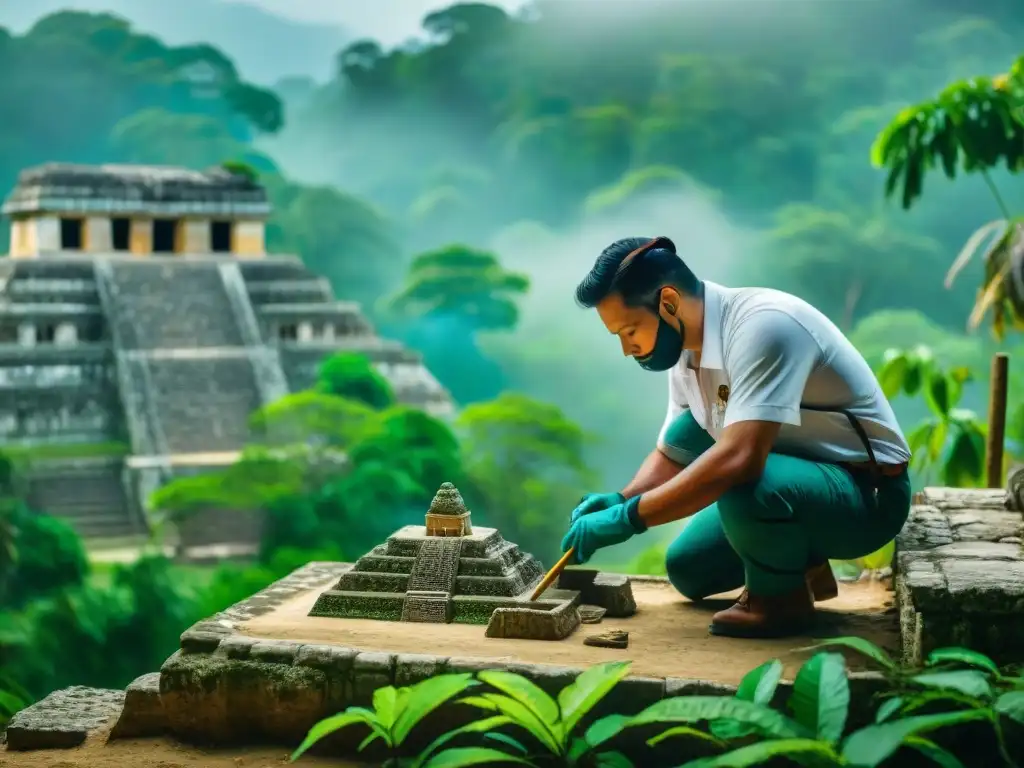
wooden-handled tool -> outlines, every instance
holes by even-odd
[[[545,592],[558,577],[567,565],[574,553],[574,547],[570,547],[556,564],[552,567],[539,584],[530,597],[530,601],[535,601]]]

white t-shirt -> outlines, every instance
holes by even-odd
[[[891,407],[868,364],[839,329],[817,309],[791,294],[764,288],[731,289],[705,281],[705,314],[700,369],[693,369],[693,354],[684,351],[678,364],[668,371],[669,395],[668,412],[658,440],[658,448],[671,459],[685,464],[693,459],[664,442],[669,425],[688,408],[697,422],[717,440],[729,424],[751,420],[781,423],[774,450],[829,462],[861,462],[869,460],[862,442],[844,414],[802,410],[800,406],[846,410],[856,417],[866,434],[879,464],[900,464],[910,461],[910,449]]]

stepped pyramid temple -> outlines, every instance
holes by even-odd
[[[319,595],[309,614],[315,617],[356,618],[411,622],[487,624],[487,636],[556,640],[565,638],[579,626],[582,614],[598,612],[598,616],[629,617],[637,610],[628,577],[587,570],[563,571],[556,588],[548,590],[533,602],[529,598],[545,573],[538,560],[504,539],[497,529],[473,527],[462,496],[451,483],[443,483],[426,514],[425,526],[405,526],[357,561],[352,569],[342,574],[335,586]]]
[[[206,172],[160,167],[49,164],[24,171],[1,209],[11,222],[10,258],[0,260],[0,450],[30,454],[29,499],[37,509],[70,519],[84,536],[113,538],[146,532],[145,502],[153,490],[178,475],[193,474],[234,461],[248,438],[250,413],[287,393],[311,386],[321,359],[337,350],[364,353],[391,382],[400,400],[442,417],[452,411],[450,397],[411,350],[379,338],[356,304],[336,301],[329,283],[306,268],[297,256],[265,254],[264,230],[271,209],[265,189],[249,176],[218,168]]]

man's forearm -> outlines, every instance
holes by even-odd
[[[641,521],[648,527],[667,523],[686,518],[717,501],[725,492],[738,483],[751,479],[751,463],[746,456],[718,443],[674,477],[643,495],[640,501],[638,512]]]
[[[671,460],[656,448],[644,461],[634,477],[622,491],[622,495],[628,498],[651,491],[669,481],[683,470],[683,466]]]

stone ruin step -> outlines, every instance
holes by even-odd
[[[117,719],[125,703],[125,691],[76,686],[53,692],[38,702],[16,713],[9,723],[6,730],[7,750],[14,751],[74,748],[84,743],[89,734],[100,730]]]
[[[917,665],[934,649],[946,646],[965,646],[985,654],[1002,664],[1024,663],[1024,554],[1021,549],[1021,535],[1024,521],[1019,510],[1012,509],[1008,493],[995,488],[983,490],[928,488],[917,497],[906,526],[898,539],[895,566],[895,581],[904,662]]]

